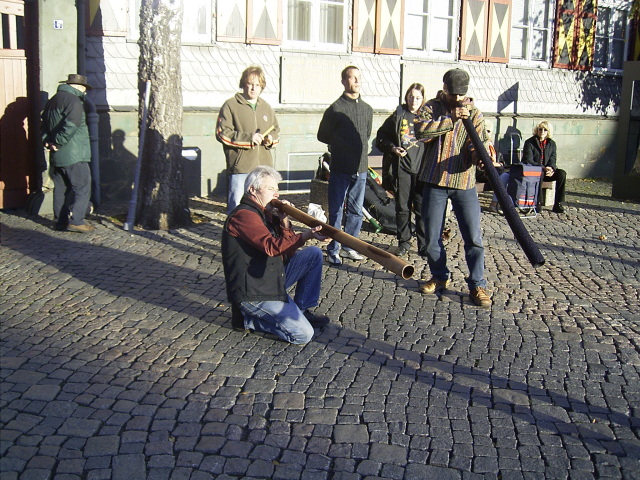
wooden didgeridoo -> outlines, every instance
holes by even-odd
[[[533,267],[543,266],[545,260],[536,244],[529,234],[515,209],[513,202],[507,192],[499,177],[498,173],[470,118],[461,119],[477,153],[482,160],[489,181],[503,210],[506,219],[514,235]]]
[[[384,250],[369,244],[350,235],[313,217],[290,205],[283,203],[275,198],[271,203],[283,212],[310,227],[322,226],[321,234],[327,236],[373,260],[395,274],[400,276],[404,279],[408,279],[412,277],[414,273],[414,267],[400,258]]]

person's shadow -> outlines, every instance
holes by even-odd
[[[166,310],[174,313],[191,325],[203,321],[201,326],[193,327],[202,342],[219,327],[231,329],[231,313],[227,300],[219,246],[221,235],[220,226],[201,225],[196,232],[189,231],[185,234],[142,232],[124,237],[113,234],[108,242],[85,242],[81,244],[82,255],[78,255],[79,244],[67,234],[47,231],[44,227],[20,228],[2,224],[2,245],[70,277],[74,291],[81,291],[82,286],[104,292],[90,294],[98,298],[98,308],[110,297],[110,302],[127,304],[126,298],[134,301],[141,312],[155,310],[156,317]],[[588,414],[591,418],[625,428],[637,423],[628,413],[604,406],[596,407],[570,395],[493,372],[491,368],[467,365],[412,349],[420,344],[403,347],[397,344],[371,338],[361,332],[338,325],[352,320],[351,311],[345,311],[305,346],[289,345],[265,336],[250,343],[271,342],[282,346],[272,351],[274,356],[286,355],[289,363],[299,356],[307,358],[325,350],[332,350],[344,356],[344,361],[365,362],[393,381],[411,382],[427,396],[438,390],[458,399],[462,409],[472,405],[496,411],[551,434],[566,434],[586,446],[609,449],[611,454],[625,456],[627,451],[638,451],[637,443],[616,439],[605,430],[586,423],[575,425],[572,414]],[[170,322],[150,323],[142,313],[139,321],[145,334],[165,344],[179,341]],[[243,342],[247,333],[231,332],[225,337],[226,349]],[[367,319],[367,323],[378,322],[382,325],[390,310],[374,309]],[[129,252],[128,238],[132,238],[131,243],[147,243],[150,255]],[[417,310],[414,318],[399,317],[399,322],[423,323]],[[275,360],[261,348],[264,357],[256,361],[271,363]],[[457,340],[450,338],[446,348],[452,348]],[[323,290],[331,290],[335,285],[323,285]],[[209,332],[206,323],[216,327]],[[110,303],[104,305],[108,312]]]
[[[25,97],[17,97],[14,102],[7,105],[0,119],[0,184],[2,185],[0,207],[4,209],[25,207],[30,192],[38,190],[39,182],[36,176],[46,170],[46,165],[40,165],[34,161],[33,148],[28,139],[29,129],[28,122],[31,102]]]
[[[126,136],[124,130],[117,129],[112,132],[111,137],[112,148],[103,158],[100,166],[101,188],[102,194],[104,198],[103,201],[116,202],[126,202],[130,200],[131,196],[132,187],[137,160],[137,156],[125,147]]]

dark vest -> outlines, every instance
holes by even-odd
[[[249,199],[243,197],[241,203],[228,217],[223,228],[221,248],[228,300],[237,304],[249,301],[287,301],[285,286],[285,275],[283,257],[271,257],[262,251],[255,248],[244,241],[229,234],[228,222],[238,210],[250,210],[259,215],[265,225],[274,236],[278,236],[278,229],[268,221],[263,212]]]

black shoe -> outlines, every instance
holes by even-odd
[[[237,331],[245,331],[244,317],[243,313],[238,305],[234,303],[232,306],[232,328]]]
[[[315,328],[322,328],[328,324],[330,320],[327,316],[323,315],[318,315],[313,313],[308,310],[304,310],[304,315],[311,325]]]
[[[563,205],[560,203],[558,203],[553,206],[552,211],[555,213],[565,213],[565,209]]]
[[[395,255],[399,257],[403,257],[407,256],[409,252],[409,248],[406,248],[408,247],[404,245],[400,245],[397,249]]]

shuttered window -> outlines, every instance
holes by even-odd
[[[460,58],[466,60],[486,61],[500,63],[507,63],[509,56],[509,49],[511,18],[511,0],[464,0],[462,14],[462,41]]]
[[[354,0],[353,21],[353,50],[360,52],[392,54],[402,55],[403,44],[404,0]]]
[[[596,22],[597,4],[596,0],[558,0],[556,15],[556,28],[553,67],[575,70],[590,70],[593,65],[595,32],[596,34]]]
[[[220,41],[277,45],[282,43],[282,0],[225,0],[217,2],[216,23],[216,39]]]

